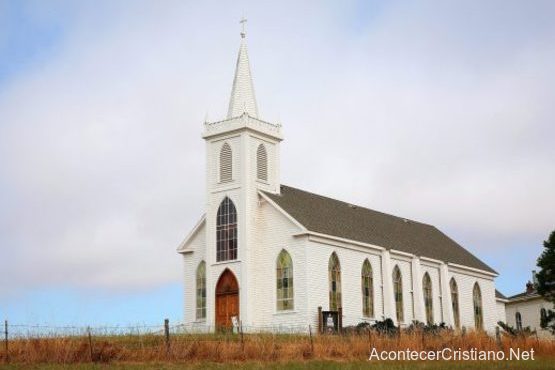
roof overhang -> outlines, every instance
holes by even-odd
[[[176,251],[181,254],[184,254],[193,252],[193,250],[187,248],[190,242],[200,229],[201,229],[205,222],[206,218],[206,214],[204,214],[194,227],[182,242],[181,242]]]

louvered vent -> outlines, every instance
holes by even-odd
[[[260,144],[258,147],[257,152],[257,179],[265,181],[267,181],[268,177],[267,158],[267,153],[264,145]]]
[[[221,149],[220,154],[220,182],[227,182],[232,181],[232,153],[231,148],[228,143],[224,143]]]

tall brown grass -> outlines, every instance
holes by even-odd
[[[242,340],[240,335],[206,334],[200,335],[184,334],[171,336],[169,351],[163,335],[138,335],[98,336],[92,338],[92,350],[87,336],[58,338],[21,338],[10,341],[9,352],[9,362],[26,364],[49,363],[67,364],[85,362],[107,362],[212,361],[219,362],[262,361],[295,361],[311,359],[330,360],[367,360],[371,349],[384,350],[440,350],[447,347],[457,350],[501,350],[508,354],[510,348],[528,350],[533,348],[538,357],[555,357],[555,342],[550,340],[540,340],[534,337],[522,338],[503,338],[499,341],[482,333],[470,332],[463,336],[449,332],[433,335],[419,332],[402,334],[394,336],[381,335],[372,331],[362,334],[331,335],[310,336],[258,334],[245,334]],[[0,349],[0,361],[6,361],[3,345]]]

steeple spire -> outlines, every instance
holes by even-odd
[[[241,43],[238,56],[229,106],[227,118],[237,117],[241,115],[245,112],[251,116],[257,118],[258,116],[258,110],[255,97],[246,43],[246,36],[245,27],[246,19],[242,18],[240,22],[242,26],[241,39]]]

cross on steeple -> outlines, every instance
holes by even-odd
[[[241,34],[240,34],[242,38],[245,38],[246,34],[245,27],[245,23],[246,25],[247,19],[244,17],[242,17],[239,23],[241,24],[242,30]]]

